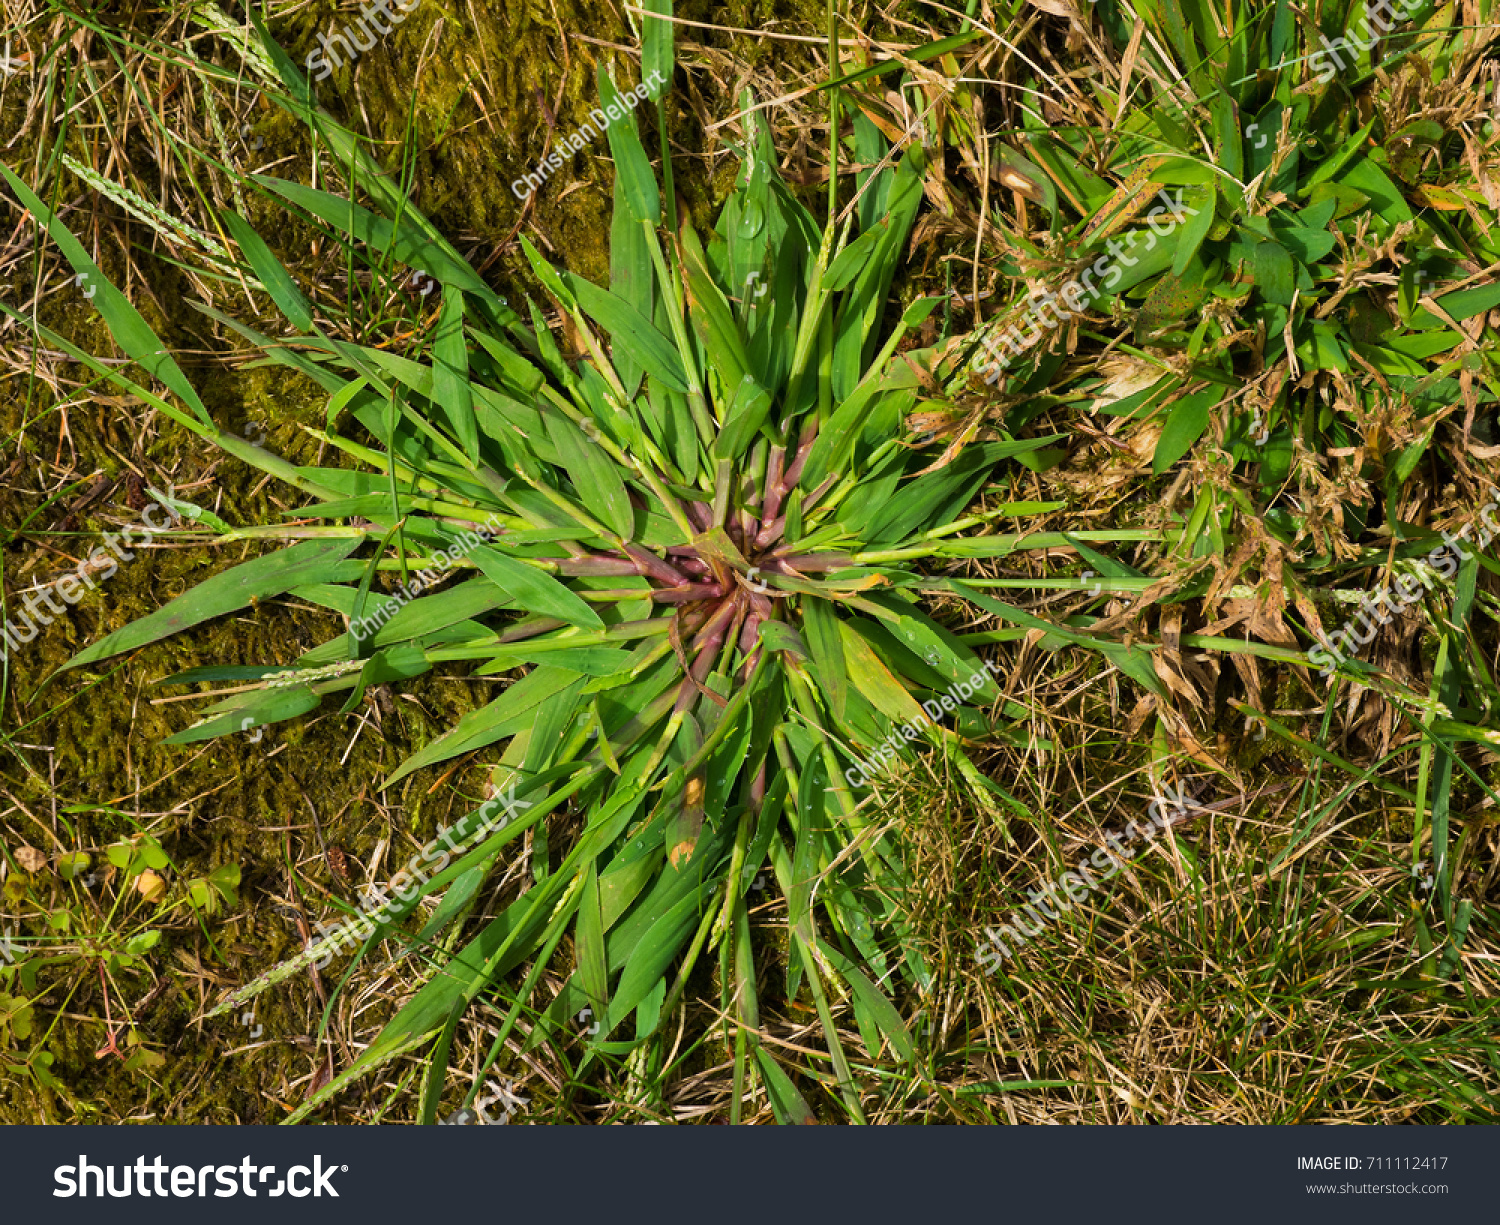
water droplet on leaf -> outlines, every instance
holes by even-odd
[[[760,234],[765,224],[765,215],[763,207],[757,202],[752,200],[746,202],[741,212],[737,228],[739,237],[747,239],[751,239]]]

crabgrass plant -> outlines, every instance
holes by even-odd
[[[313,98],[291,61],[262,33],[266,48],[242,47],[247,64],[280,78],[266,93],[302,119],[348,170],[347,197],[258,174],[253,183],[382,276],[395,264],[424,268],[442,287],[432,319],[400,348],[336,340],[317,324],[313,305],[255,230],[234,212],[223,215],[248,284],[269,294],[294,331],[274,338],[201,308],[328,392],[327,424],[313,434],[345,455],[349,467],[300,467],[218,427],[162,342],[39,197],[2,167],[10,186],[97,295],[93,299],[120,347],[186,408],[38,327],[53,343],[200,436],[312,497],[292,525],[223,526],[220,540],[280,541],[284,546],[226,570],[78,654],[67,666],[88,666],[285,592],[344,614],[351,628],[284,668],[194,668],[166,684],[228,683],[203,718],[171,739],[183,745],[303,716],[336,694],[349,712],[370,688],[463,662],[503,682],[496,696],[409,758],[385,782],[481,751],[498,755],[491,781],[509,809],[497,826],[487,805],[458,822],[440,868],[397,890],[359,956],[392,935],[437,952],[434,972],[356,1063],[291,1116],[299,1120],[356,1077],[436,1041],[420,1117],[434,1119],[455,1025],[478,998],[504,1011],[485,1069],[508,1047],[576,1035],[575,1014],[592,1009],[589,1057],[638,1053],[677,1010],[695,966],[717,956],[724,1032],[735,1065],[735,1117],[757,1069],[780,1119],[809,1118],[807,1103],[758,1039],[757,955],[745,900],[754,880],[769,872],[786,898],[785,996],[809,995],[827,1036],[827,1056],[808,1072],[864,1117],[833,1006],[848,1003],[869,1057],[913,1055],[895,999],[931,976],[903,927],[900,835],[871,810],[861,762],[938,751],[996,813],[1021,806],[975,768],[965,747],[1026,713],[1002,699],[972,644],[922,611],[925,591],[994,602],[935,572],[951,561],[1140,533],[986,535],[992,522],[1057,504],[973,505],[998,462],[1030,459],[1056,437],[994,440],[934,462],[905,428],[925,389],[919,369],[895,354],[937,300],[894,311],[887,299],[922,196],[922,151],[895,158],[876,127],[855,111],[846,148],[860,164],[854,197],[821,225],[777,177],[769,131],[749,107],[738,181],[706,241],[676,211],[668,162],[660,189],[628,108],[606,130],[616,170],[609,287],[552,268],[527,244],[531,268],[586,352],[569,361],[534,302],[525,320],[498,297]],[[530,833],[531,879],[498,915],[454,945],[487,879]],[[669,23],[646,24],[642,76],[673,74]],[[327,951],[316,944],[220,1004],[227,1012]],[[416,572],[399,602],[382,595],[379,575]],[[1121,647],[1116,662],[1153,684],[1146,661]],[[601,68],[600,104],[613,113],[618,91]],[[564,980],[550,1000],[539,997],[547,973]]]

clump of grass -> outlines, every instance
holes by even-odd
[[[827,1042],[827,1080],[852,1118],[864,1115],[826,983],[848,998],[867,1054],[912,1055],[910,1034],[881,984],[922,984],[929,974],[892,899],[904,891],[896,835],[862,805],[850,768],[884,742],[884,756],[910,759],[917,737],[939,750],[997,812],[1008,796],[974,770],[963,743],[994,728],[988,715],[966,709],[947,727],[922,708],[962,687],[987,706],[999,693],[971,646],[921,611],[928,591],[985,605],[986,596],[920,566],[1059,543],[972,532],[1041,508],[1026,502],[964,513],[996,463],[1043,447],[1046,437],[996,441],[935,463],[903,434],[924,388],[894,352],[937,302],[919,301],[887,331],[886,294],[921,199],[921,152],[889,165],[882,136],[856,113],[850,152],[881,167],[860,175],[856,200],[821,226],[778,178],[765,124],[747,125],[741,174],[706,245],[676,212],[669,165],[661,192],[628,110],[607,129],[616,169],[610,288],[553,269],[528,245],[530,265],[586,355],[570,362],[532,303],[529,327],[375,171],[350,136],[315,108],[296,69],[268,42],[285,90],[278,99],[336,151],[374,207],[265,175],[254,179],[379,277],[397,263],[424,268],[443,288],[403,351],[341,340],[318,325],[311,304],[259,235],[233,211],[222,218],[246,265],[296,331],[276,339],[203,308],[329,393],[328,425],[314,434],[356,466],[298,468],[216,425],[176,362],[50,211],[12,174],[7,180],[78,271],[100,283],[97,304],[121,347],[175,394],[187,411],[112,370],[109,375],[190,430],[316,499],[295,514],[330,526],[224,526],[223,539],[294,542],[205,581],[159,611],[93,644],[69,665],[83,667],[290,590],[348,617],[351,631],[304,654],[293,668],[199,667],[170,683],[234,683],[175,743],[192,743],[300,717],[338,693],[347,712],[370,689],[461,660],[508,681],[498,695],[412,757],[385,782],[503,743],[491,783],[512,814],[497,830],[470,814],[438,868],[411,868],[368,947],[435,903],[416,941],[427,949],[462,919],[509,847],[528,836],[531,874],[497,917],[458,946],[358,1062],[296,1115],[388,1060],[439,1037],[432,1085],[440,1085],[453,1021],[482,996],[505,1010],[482,1077],[522,1025],[524,1050],[571,1034],[582,1009],[598,1019],[592,1052],[625,1056],[664,1033],[702,956],[716,953],[738,1115],[753,1064],[780,1117],[803,1117],[809,1107],[758,1040],[756,959],[746,895],[768,873],[787,901],[786,999],[808,992]],[[646,27],[644,67],[672,66],[666,23]],[[377,579],[423,574],[388,621]],[[233,1009],[295,968],[287,964],[219,1006]],[[544,1007],[537,986],[555,967],[567,973]],[[615,84],[600,71],[601,106],[614,108]]]

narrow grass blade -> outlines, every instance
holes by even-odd
[[[132,304],[107,279],[85,251],[82,245],[35,194],[7,167],[0,163],[0,173],[24,206],[39,222],[75,271],[80,290],[90,295],[116,342],[125,353],[180,397],[204,425],[214,428],[210,415],[189,381],[168,353],[164,344]]]
[[[344,573],[339,564],[361,543],[358,539],[311,540],[254,559],[205,580],[157,611],[107,636],[64,663],[63,669],[75,668],[144,646],[213,618],[248,606],[252,600],[265,600],[301,585],[331,581]]]
[[[472,405],[464,324],[463,294],[452,284],[443,286],[443,296],[433,343],[433,400],[445,415],[464,453],[473,465],[479,462],[478,429]]]

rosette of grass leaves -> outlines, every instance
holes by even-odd
[[[529,884],[449,954],[359,1060],[294,1117],[388,1059],[439,1039],[421,1115],[431,1121],[456,1021],[481,995],[504,1014],[489,1063],[522,1025],[526,1045],[577,1034],[585,1007],[597,1022],[586,1058],[632,1052],[659,1033],[704,957],[717,957],[738,1104],[753,1059],[781,1118],[804,1117],[807,1107],[758,1040],[757,956],[746,901],[755,882],[773,878],[787,905],[784,995],[810,994],[828,1039],[827,1079],[854,1118],[864,1117],[829,995],[848,1000],[869,1056],[913,1051],[890,992],[927,983],[930,971],[902,928],[899,837],[868,804],[867,770],[935,748],[994,805],[1010,798],[973,768],[964,744],[1017,717],[968,643],[921,611],[922,588],[967,589],[923,577],[925,564],[1067,543],[1053,536],[964,538],[998,517],[1047,508],[1013,504],[965,514],[997,463],[1055,440],[1049,437],[978,444],[943,466],[924,461],[904,431],[923,384],[896,348],[935,303],[892,309],[887,297],[922,195],[920,149],[892,163],[880,133],[856,113],[851,151],[863,164],[857,204],[821,227],[777,176],[769,131],[751,117],[739,177],[712,233],[701,239],[659,188],[628,108],[607,129],[616,171],[608,287],[553,269],[526,245],[538,282],[570,321],[584,354],[570,361],[531,302],[528,327],[386,182],[347,134],[312,104],[304,80],[268,39],[287,92],[275,96],[336,150],[371,205],[265,175],[253,181],[370,267],[421,266],[442,286],[433,324],[403,351],[330,338],[294,278],[245,220],[227,213],[224,228],[294,331],[275,338],[202,308],[328,392],[327,427],[316,432],[349,466],[299,467],[216,427],[165,347],[112,286],[97,302],[118,344],[190,406],[186,413],[110,364],[68,350],[192,430],[315,498],[294,515],[326,526],[242,526],[225,539],[278,539],[286,546],[228,569],[73,658],[82,667],[286,592],[344,614],[352,627],[284,668],[197,668],[169,682],[236,682],[173,742],[189,743],[303,716],[332,696],[349,712],[369,688],[461,663],[507,682],[497,695],[404,762],[385,783],[476,753],[492,753],[506,818],[488,804],[456,823],[445,852],[399,875],[359,955],[392,935],[429,949],[469,912],[491,871],[530,830],[535,856]],[[6,176],[78,271],[103,276],[40,199]],[[328,949],[315,946],[220,1004],[231,1009]],[[950,717],[940,697],[973,682],[968,705]],[[562,971],[563,988],[544,1001],[538,987],[547,971]],[[565,806],[584,817],[580,829],[548,821]],[[380,571],[403,577],[400,593],[380,594]],[[601,69],[601,106],[615,107],[616,88]]]

